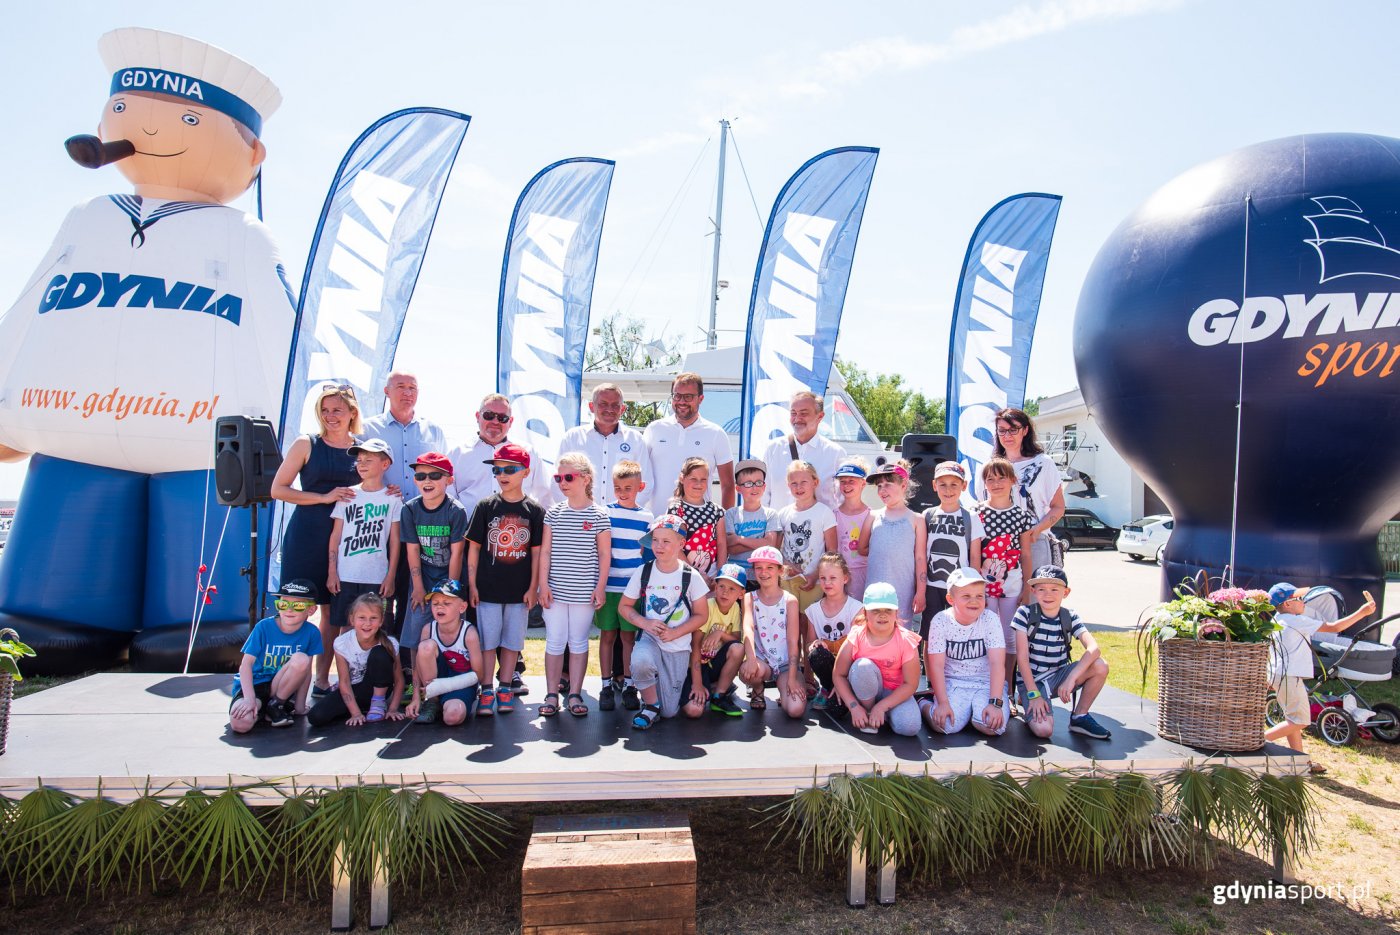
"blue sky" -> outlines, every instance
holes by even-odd
[[[1020,190],[1064,195],[1030,372],[1032,396],[1075,386],[1070,330],[1081,281],[1102,241],[1135,206],[1180,171],[1245,144],[1299,133],[1344,130],[1395,135],[1393,40],[1400,18],[1391,4],[1153,0],[1030,0],[1026,2],[850,2],[566,3],[249,3],[217,7],[188,3],[74,3],[32,6],[0,36],[0,61],[13,137],[3,164],[13,178],[0,239],[0,293],[13,302],[71,204],[126,187],[116,170],[84,171],[65,158],[62,139],[95,127],[107,88],[95,41],[108,28],[140,24],[189,34],[228,48],[268,73],[286,98],[266,127],[265,214],[297,281],[331,174],[351,141],[374,119],[401,106],[436,104],[472,115],[399,349],[399,361],[420,371],[424,412],[465,435],[475,403],[493,382],[494,343],[473,338],[493,326],[505,229],[518,191],[539,168],[559,158],[589,154],[618,160],[594,293],[594,317],[620,309],[688,341],[699,340],[706,298],[718,118],[730,117],[758,211],[731,150],[721,277],[731,281],[719,309],[723,344],[740,342],[763,222],[779,187],[806,158],[835,145],[873,145],[881,148],[849,290],[838,354],[872,370],[897,372],[930,395],[945,391],[948,326],[962,257],[974,225],[993,203]],[[23,470],[0,466],[0,498],[16,496]]]

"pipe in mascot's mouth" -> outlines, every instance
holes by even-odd
[[[96,136],[88,134],[79,134],[65,140],[65,149],[72,160],[82,166],[91,169],[97,169],[135,154],[135,146],[129,140],[120,140],[104,142]]]

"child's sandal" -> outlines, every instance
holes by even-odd
[[[649,730],[661,716],[660,705],[644,704],[632,720],[632,727],[637,730]]]
[[[576,717],[582,717],[588,715],[589,710],[580,693],[570,693],[567,697],[568,707],[569,713]]]
[[[749,706],[751,711],[765,711],[767,706],[764,692],[761,690],[751,690],[749,697]]]
[[[559,708],[558,701],[559,695],[556,693],[548,693],[539,707],[539,714],[544,717],[553,717],[559,713]],[[553,703],[549,699],[554,699]]]

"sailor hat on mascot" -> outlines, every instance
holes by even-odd
[[[233,414],[279,420],[295,308],[276,246],[261,222],[228,205],[254,183],[265,155],[261,127],[282,101],[273,83],[246,62],[205,42],[152,29],[124,28],[103,35],[98,47],[112,82],[96,138],[69,141],[74,159],[93,167],[112,161],[135,191],[103,196],[72,209],[20,297],[0,321],[0,460],[32,458],[0,572],[0,626],[11,626],[38,651],[34,671],[72,671],[102,666],[130,647],[133,667],[156,671],[183,666],[194,608],[203,607],[193,665],[205,669],[234,663],[247,631],[247,590],[238,577],[249,553],[249,511],[217,507],[211,477],[215,418]]]

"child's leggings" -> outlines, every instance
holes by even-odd
[[[382,646],[376,645],[368,654],[365,674],[360,682],[352,683],[352,693],[362,714],[367,713],[375,688],[392,688],[396,663],[394,656]],[[324,726],[338,719],[343,720],[349,718],[349,710],[338,689],[317,702],[308,712],[308,722],[313,726]]]
[[[881,672],[876,664],[868,659],[857,659],[848,670],[848,681],[857,700],[868,710],[892,691],[883,685]],[[918,735],[921,723],[918,705],[912,695],[886,713],[886,722],[895,733],[906,736]]]
[[[1000,597],[987,596],[987,607],[998,615],[1001,625],[1003,636],[1008,653],[1008,658],[1014,658],[1016,645],[1014,632],[1011,627],[1011,623],[1019,606],[1019,596],[1020,588],[1018,583],[1016,591]]]
[[[587,653],[589,649],[589,634],[593,621],[594,611],[591,603],[571,603],[554,600],[551,607],[543,609],[546,634],[546,653],[550,655],[563,655],[566,649],[572,653]]]
[[[834,683],[833,674],[836,657],[828,648],[820,643],[814,643],[810,648],[808,654],[808,668],[817,678],[822,688],[829,692],[834,690]]]

